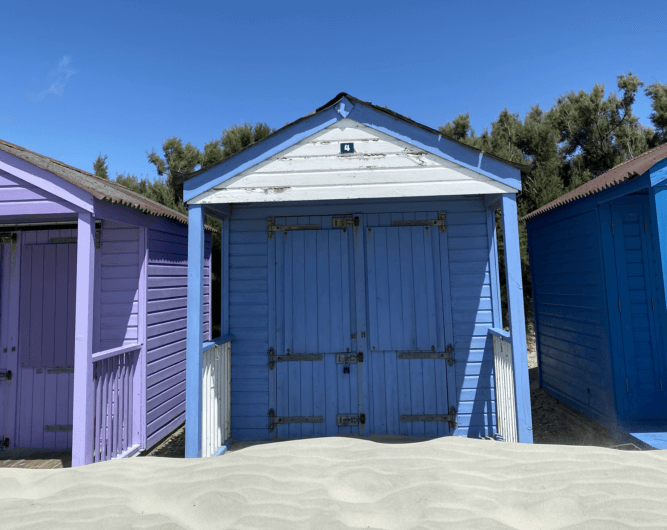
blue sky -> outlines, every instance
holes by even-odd
[[[309,113],[341,91],[389,108],[431,126],[442,125],[461,113],[470,112],[473,125],[479,133],[505,108],[523,115],[536,103],[549,109],[555,97],[570,90],[590,90],[596,81],[615,91],[616,76],[632,71],[646,83],[667,83],[667,3],[663,1],[529,1],[523,2],[449,1],[263,2],[30,2],[4,2],[2,11],[0,98],[0,138],[89,171],[98,153],[108,154],[111,175],[126,173],[154,177],[155,171],[145,154],[174,134],[201,147],[234,123],[263,121],[276,128]],[[650,102],[642,95],[634,107],[643,124],[649,125]]]

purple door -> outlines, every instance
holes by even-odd
[[[23,447],[53,449],[71,449],[72,436],[74,341],[76,278],[76,244],[64,237],[50,244],[25,245],[22,250],[19,328],[19,372],[17,408],[16,446]]]

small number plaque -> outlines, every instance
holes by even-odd
[[[352,143],[341,143],[341,154],[345,154],[354,153],[354,144]]]

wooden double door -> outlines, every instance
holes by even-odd
[[[380,434],[434,437],[450,434],[455,420],[455,411],[450,410],[453,392],[452,341],[447,335],[444,297],[448,294],[449,280],[444,216],[435,211],[375,217],[369,220],[362,215],[334,217],[276,218],[270,242],[273,269],[270,273],[270,298],[275,306],[275,325],[272,330],[269,355],[270,409],[269,425],[275,436],[285,438],[347,434]]]

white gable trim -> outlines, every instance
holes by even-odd
[[[513,193],[517,190],[465,166],[427,152],[409,143],[350,119],[345,118],[306,138],[233,177],[219,183],[190,202],[196,204],[264,202],[278,201],[360,199],[406,197],[419,197],[433,195],[471,195],[505,193]],[[354,143],[354,153],[342,154],[340,150],[341,143]]]

